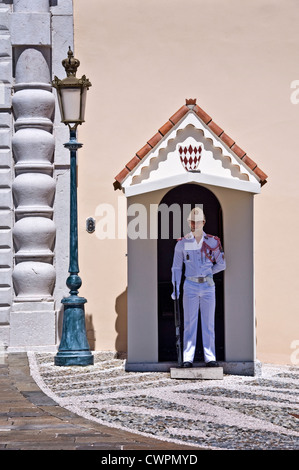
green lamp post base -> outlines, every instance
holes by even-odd
[[[94,364],[94,358],[89,348],[86,332],[84,306],[86,299],[76,295],[72,295],[63,299],[64,309],[62,337],[58,352],[55,357],[55,365],[60,366],[86,366]]]
[[[59,351],[55,357],[55,365],[64,367],[71,366],[85,366],[94,365],[94,359],[92,354],[88,351],[84,352],[85,351]]]

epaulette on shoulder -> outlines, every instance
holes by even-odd
[[[218,241],[220,241],[220,238],[214,235],[206,234],[205,238],[208,239],[214,239]]]
[[[214,238],[218,240],[219,238],[216,236],[210,234],[206,234],[205,237],[206,238]]]
[[[213,235],[207,234],[206,233],[205,240],[206,238],[207,242],[210,242],[214,241],[216,242],[216,246],[210,248],[213,250],[214,250],[221,244],[220,241],[219,237]]]

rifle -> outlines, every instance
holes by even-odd
[[[179,366],[181,366],[183,362],[182,354],[181,335],[181,318],[179,300],[177,296],[177,292],[176,281],[175,284],[175,294],[174,307],[175,327],[176,343],[176,347],[178,362]]]

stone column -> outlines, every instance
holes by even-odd
[[[53,177],[53,158],[55,143],[53,135],[53,124],[55,101],[51,85],[51,21],[49,0],[14,0],[11,18],[11,37],[14,54],[15,86],[12,102],[15,123],[12,147],[15,164],[15,179],[13,185],[13,194],[15,206],[15,223],[13,233],[15,260],[13,275],[14,297],[10,320],[10,350],[52,348],[56,343],[56,323],[53,293],[55,282],[55,269],[53,265],[56,229],[53,220],[53,208],[55,193],[55,181]]]
[[[12,301],[12,269],[13,265],[12,246],[13,206],[11,191],[12,179],[11,129],[12,125],[11,102],[12,72],[12,55],[10,33],[10,23],[11,5],[7,3],[0,3],[0,362],[2,350],[6,349],[9,343],[9,331],[10,313]]]

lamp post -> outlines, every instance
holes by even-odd
[[[75,365],[82,366],[91,365],[95,362],[87,341],[84,306],[87,300],[83,297],[78,297],[78,290],[82,283],[79,276],[78,253],[78,233],[77,210],[77,173],[76,168],[77,150],[83,146],[77,142],[77,125],[84,123],[84,116],[87,91],[91,84],[84,74],[80,79],[76,77],[76,71],[80,64],[79,60],[74,57],[70,47],[68,57],[61,62],[66,71],[67,77],[60,81],[55,75],[52,85],[56,88],[61,116],[61,121],[69,127],[70,133],[70,141],[63,145],[70,150],[70,237],[69,260],[69,275],[66,281],[66,285],[70,290],[70,295],[62,300],[64,307],[62,334],[61,340],[58,351],[55,357],[55,365],[62,366],[68,366]]]

